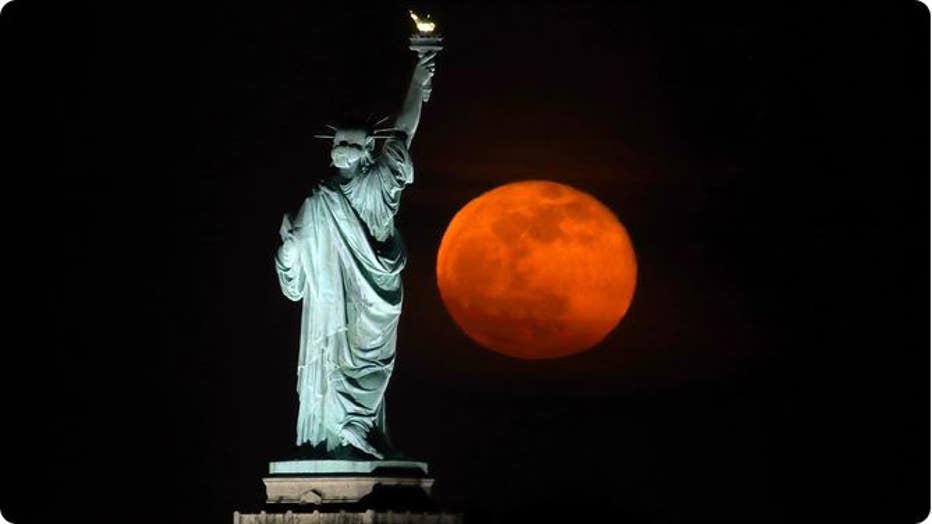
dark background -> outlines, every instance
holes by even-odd
[[[682,3],[418,4],[436,18],[447,40],[413,148],[416,173],[397,220],[410,251],[396,371],[387,394],[392,440],[404,451],[431,463],[439,504],[480,521],[516,522],[577,512],[611,522],[696,522],[919,521],[929,509],[929,12],[918,3],[889,1],[861,4]],[[282,212],[294,210],[328,166],[327,143],[310,137],[348,112],[381,117],[397,111],[413,65],[405,3],[363,5],[131,3],[82,5],[16,0],[0,12],[2,90],[6,335],[0,366],[0,509],[12,523],[50,522],[76,512],[95,522],[228,522],[233,510],[259,510],[266,463],[291,453],[297,402],[294,379],[300,307],[281,297],[272,264]],[[446,224],[464,203],[499,184],[531,178],[559,181],[591,193],[615,211],[632,236],[639,262],[638,288],[629,314],[602,344],[585,354],[551,361],[518,361],[479,348],[457,329],[441,304],[434,275],[437,248]]]

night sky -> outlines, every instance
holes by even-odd
[[[386,398],[392,440],[405,454],[430,462],[438,504],[482,522],[508,522],[580,512],[605,522],[839,522],[851,516],[887,523],[918,521],[929,509],[929,13],[919,3],[888,1],[872,5],[673,2],[551,3],[262,3],[83,5],[16,0],[0,12],[0,48],[3,145],[6,335],[0,368],[0,511],[15,524],[46,522],[75,510],[105,522],[190,522],[229,522],[232,512],[260,510],[267,462],[291,455],[298,399],[294,390],[300,307],[281,296],[273,265],[282,213],[293,211],[328,170],[328,142],[311,137],[345,116],[382,118],[398,111],[413,67],[408,7],[430,12],[447,40],[412,149],[416,172],[396,220],[409,251],[395,371]],[[638,259],[638,284],[629,314],[601,344],[586,353],[555,360],[521,361],[482,349],[456,327],[440,300],[433,266],[444,228],[464,203],[501,184],[526,179],[551,179],[590,193],[615,212],[630,234]]]

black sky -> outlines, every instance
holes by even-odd
[[[875,522],[916,522],[929,508],[929,14],[919,3],[830,4],[568,3],[484,5],[437,1],[423,6],[438,20],[447,42],[414,145],[415,183],[406,190],[398,222],[409,251],[397,366],[388,393],[389,427],[399,448],[432,464],[439,503],[483,521],[522,522],[523,516],[577,511],[623,522],[826,522],[853,516]],[[258,510],[266,462],[290,454],[297,404],[294,383],[299,307],[280,296],[272,264],[282,212],[293,211],[328,167],[327,144],[311,136],[350,111],[381,117],[398,110],[413,65],[405,3],[383,2],[373,5],[253,4],[71,5],[15,0],[0,13],[4,146],[6,266],[9,328],[2,366],[0,508],[13,523],[48,522],[63,512],[92,511],[98,522],[117,522],[130,510],[139,522],[227,522],[233,510]],[[463,204],[496,185],[529,178],[555,180],[589,192],[613,210],[628,229],[638,255],[639,279],[633,305],[621,325],[591,352],[553,361],[520,362],[482,349],[461,334],[442,307],[433,272],[443,228]]]

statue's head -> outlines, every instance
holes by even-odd
[[[339,169],[342,176],[353,176],[359,173],[365,173],[373,162],[374,153],[377,140],[390,138],[397,135],[395,128],[377,128],[378,124],[384,122],[389,117],[386,117],[372,124],[370,119],[352,118],[344,120],[339,126],[327,125],[331,133],[323,134],[315,134],[313,137],[332,140],[331,153],[331,165]]]
[[[333,142],[331,153],[332,165],[343,170],[350,170],[372,162],[372,153],[375,147],[375,138],[367,129],[359,127],[334,128]]]

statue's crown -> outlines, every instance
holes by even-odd
[[[377,127],[389,118],[385,117],[373,123],[366,120],[355,121],[349,120],[342,122],[337,125],[327,124],[326,126],[330,131],[330,133],[315,134],[313,138],[333,139],[338,131],[343,130],[356,130],[364,132],[366,137],[371,137],[377,139],[385,139],[397,136],[398,128],[382,128]]]

